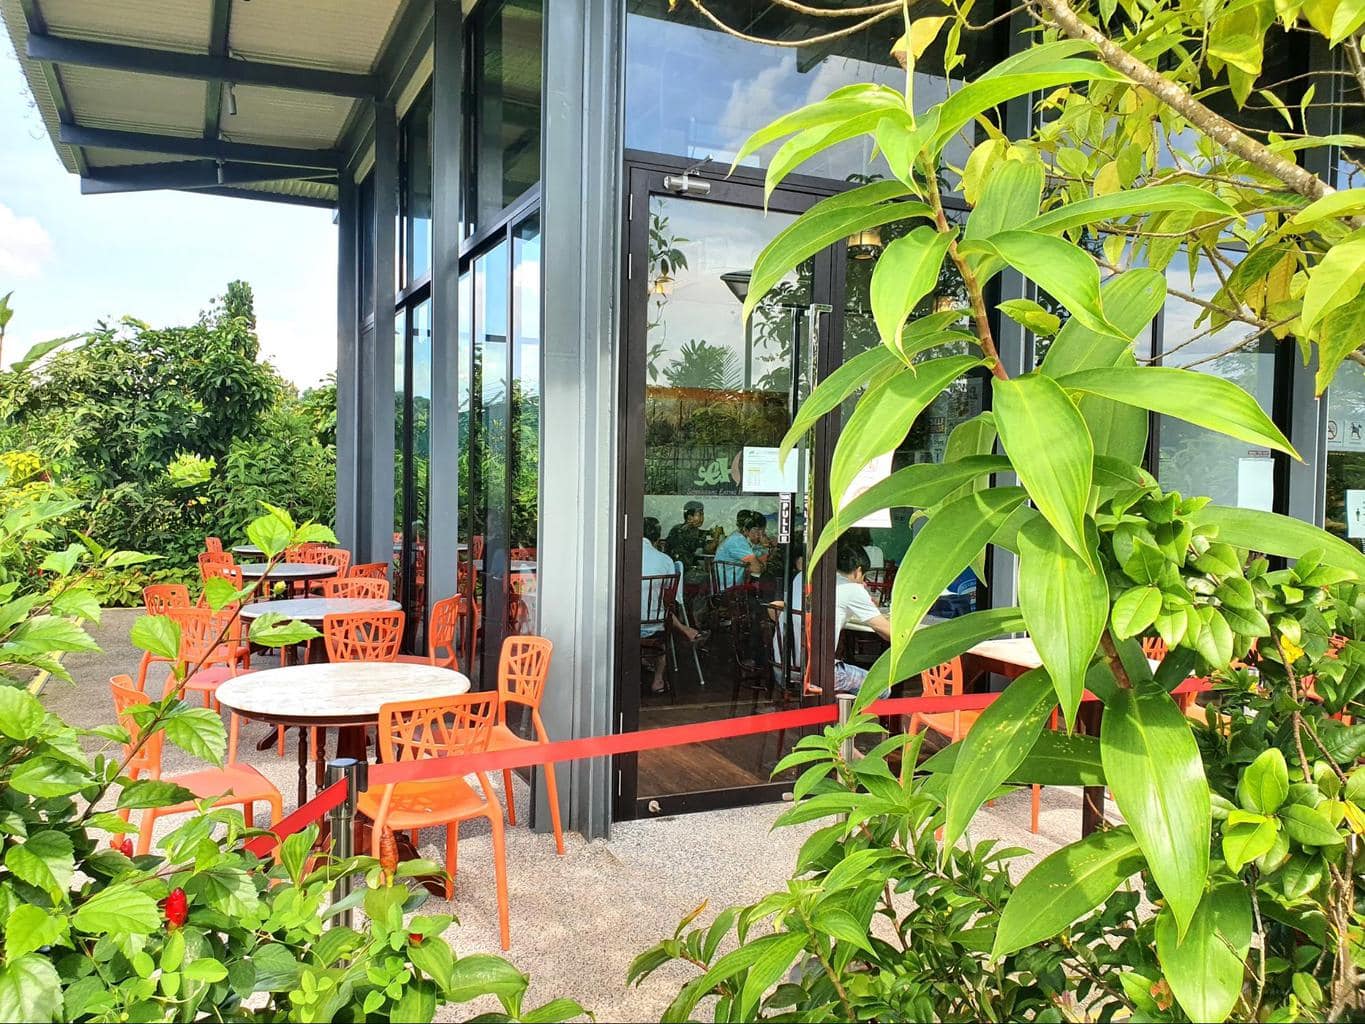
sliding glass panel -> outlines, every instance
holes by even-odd
[[[477,432],[473,418],[472,386],[474,305],[473,300],[474,270],[470,267],[461,273],[458,284],[457,364],[458,368],[458,432],[459,458],[458,481],[458,549],[457,588],[477,614],[482,612],[482,583],[475,568],[474,557],[482,558],[482,535],[480,530],[477,542],[473,540],[473,479],[471,454]],[[479,674],[479,661],[475,646],[479,630],[468,629],[463,636],[459,659],[460,667],[476,681]]]
[[[539,214],[534,215],[514,229],[512,282],[513,328],[509,505],[509,561],[507,619],[509,634],[535,633],[539,619],[537,606],[539,465],[540,445],[540,250]]]
[[[405,484],[409,469],[406,454],[406,442],[408,423],[406,395],[407,339],[407,312],[403,309],[398,309],[395,316],[394,359],[394,490],[391,571],[394,599],[403,602],[408,580],[403,555],[404,549],[403,540],[406,521]]]
[[[426,299],[411,310],[410,411],[410,495],[407,566],[410,580],[403,601],[407,616],[410,647],[423,652],[426,646],[427,596],[427,541],[428,487],[430,456],[431,354],[431,301]]]

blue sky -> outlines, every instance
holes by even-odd
[[[0,274],[0,296],[12,290],[15,315],[7,333],[3,356],[6,364],[39,341],[91,328],[100,319],[129,314],[160,327],[189,322],[235,277],[247,280],[255,291],[262,355],[299,386],[312,384],[335,368],[336,234],[330,210],[168,191],[98,196],[80,196],[78,177],[66,172],[54,152],[12,49],[0,42]]]

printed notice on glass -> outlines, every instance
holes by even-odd
[[[887,453],[876,458],[860,471],[851,481],[840,505],[841,509],[870,488],[890,476],[893,453]],[[891,528],[891,509],[883,509],[872,513],[853,524],[855,527],[878,528]]]
[[[1274,481],[1274,462],[1267,452],[1265,456],[1242,457],[1238,461],[1238,506],[1242,508],[1269,511],[1273,511]]]
[[[1365,490],[1357,489],[1347,489],[1345,493],[1345,514],[1347,529],[1347,536],[1354,539],[1365,539]]]
[[[798,469],[802,456],[800,452],[794,451],[789,454],[784,467],[780,464],[778,448],[744,446],[742,456],[741,491],[745,493],[767,494],[796,493],[799,489]]]

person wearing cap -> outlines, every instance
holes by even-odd
[[[698,566],[698,554],[705,550],[709,552],[709,538],[703,528],[704,518],[704,504],[695,500],[688,500],[683,507],[683,522],[672,527],[664,543],[664,550],[675,560],[681,563],[689,582],[693,582],[694,573],[704,578],[706,574],[705,566]]]

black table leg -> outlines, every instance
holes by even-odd
[[[1090,835],[1102,825],[1105,819],[1105,786],[1089,786],[1082,789],[1082,818],[1081,833],[1082,837]],[[1078,707],[1077,722],[1080,731],[1087,735],[1099,736],[1103,705],[1098,701],[1085,701]]]
[[[298,732],[297,763],[298,767],[298,806],[303,806],[307,800],[308,750],[309,752],[308,733],[306,727],[299,727]]]

